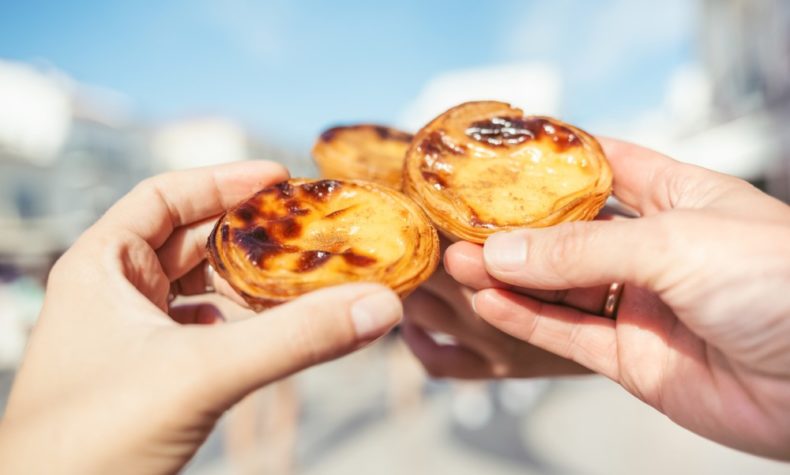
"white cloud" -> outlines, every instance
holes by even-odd
[[[561,93],[561,79],[559,73],[550,65],[542,63],[514,63],[445,72],[433,78],[424,86],[419,94],[404,110],[397,124],[407,130],[417,130],[438,115],[451,107],[467,101],[480,100],[497,100],[507,102],[522,108],[529,114],[555,115],[559,113]]]

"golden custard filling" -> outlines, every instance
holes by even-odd
[[[262,308],[285,301],[318,288],[354,281],[378,282],[389,286],[403,296],[431,275],[438,262],[438,238],[423,212],[410,200],[396,191],[371,183],[293,179],[264,189],[245,202],[227,212],[218,222],[208,241],[209,260],[219,275],[226,279],[253,308]]]
[[[575,219],[592,219],[603,205],[611,190],[611,172],[599,144],[586,132],[552,118],[535,116],[524,116],[520,110],[498,102],[476,102],[463,104],[446,112],[430,123],[417,134],[407,155],[405,186],[406,193],[419,202],[436,225],[453,238],[481,242],[493,232],[527,226],[544,226]]]

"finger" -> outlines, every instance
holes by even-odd
[[[177,228],[157,251],[157,255],[164,271],[170,281],[178,279],[196,267],[206,258],[206,245],[208,237],[216,222],[216,216],[211,218]]]
[[[672,203],[668,181],[673,173],[678,173],[682,170],[683,164],[655,151],[627,142],[605,137],[596,137],[603,148],[613,173],[613,192],[617,199],[626,206],[635,210],[642,215],[654,214],[659,211],[672,208]]]
[[[461,315],[473,315],[474,313],[471,303],[474,290],[460,285],[446,273],[445,269],[439,268],[422,286],[424,292],[418,293],[421,296],[432,299],[441,304],[441,308],[436,308],[433,313],[446,315],[445,319],[452,325],[457,319],[452,313],[457,313]],[[475,316],[474,323],[488,327]],[[442,313],[441,309],[447,310]]]
[[[686,232],[681,223],[656,217],[624,220],[563,223],[552,227],[536,229],[525,229],[492,235],[485,243],[483,253],[486,270],[495,279],[515,286],[553,290],[592,287],[616,282],[627,282],[659,292],[679,278],[683,268],[677,265],[674,269],[668,267],[668,262],[683,262],[686,258],[684,248],[674,243],[684,241],[682,234]]]
[[[404,310],[404,319],[426,330],[437,333],[443,333],[451,336],[456,340],[469,344],[471,339],[479,339],[471,325],[454,310],[446,301],[442,300],[425,289],[419,289],[407,297],[403,302]],[[496,331],[478,318],[480,326],[485,325],[492,331]]]
[[[441,345],[437,343],[422,329],[414,323],[404,322],[401,327],[404,340],[423,366],[428,374],[433,378],[479,379],[491,376],[488,364],[476,354],[461,346],[455,345]]]
[[[224,322],[224,317],[220,311],[216,306],[209,304],[191,304],[189,305],[182,305],[171,307],[168,313],[173,320],[181,324],[212,324]]]
[[[231,287],[229,283],[212,270],[208,261],[204,261],[183,276],[172,283],[172,287],[174,295],[190,296],[193,295],[200,295],[213,292],[231,300],[236,303],[245,307],[249,307],[246,301]]]
[[[405,303],[410,320],[427,330],[449,334],[466,347],[475,351],[492,363],[501,362],[511,356],[508,352],[517,344],[515,340],[488,324],[477,315],[472,307],[472,290],[458,285],[454,280],[439,268],[423,286],[425,290],[414,293]]]
[[[454,278],[457,282],[465,286],[476,290],[480,290],[484,288],[510,288],[510,285],[500,281],[489,274],[486,270],[483,258],[483,247],[473,243],[463,241],[459,241],[448,247],[444,254],[443,259],[444,267],[448,274]]]
[[[544,303],[535,299],[499,289],[481,290],[475,297],[475,305],[482,318],[505,333],[562,357],[573,361],[617,381],[619,380],[616,331],[614,321],[590,315],[572,308]]]
[[[499,288],[530,296],[545,302],[567,305],[591,313],[600,313],[603,307],[609,287],[608,285],[584,288],[548,290],[525,288],[505,283],[492,277],[486,270],[482,246],[466,242],[457,242],[448,249],[444,257],[446,271],[459,283],[475,290],[481,290],[487,288]]]
[[[305,368],[346,354],[383,335],[401,320],[402,310],[400,299],[388,288],[375,284],[350,284],[316,291],[267,311],[256,317],[235,323],[213,327],[196,337],[209,354],[214,356],[211,360],[212,366],[205,373],[210,379],[212,392],[206,397],[213,397],[216,404],[227,407],[256,388]]]
[[[153,249],[159,248],[175,229],[219,214],[267,185],[287,179],[288,175],[284,167],[274,162],[262,161],[249,161],[168,173],[146,179],[120,200],[96,224],[129,231],[146,240]]]
[[[480,318],[476,313],[469,312],[475,320],[468,320],[463,313],[453,313],[446,303],[427,292],[423,291],[404,301],[404,324],[415,326],[422,332],[439,332],[451,335],[458,344],[458,350],[439,350],[434,348],[423,363],[429,373],[436,377],[474,378],[479,377],[537,377],[553,375],[576,374],[584,373],[588,370],[571,361],[559,357],[535,346],[527,344],[501,331]],[[485,363],[485,366],[466,368],[467,362],[459,360],[467,358],[457,354],[461,351],[473,355],[475,359]],[[454,359],[457,367],[452,369],[451,364]],[[431,340],[434,344],[443,347],[449,345],[441,345]],[[440,315],[445,317],[435,318],[431,315]],[[424,347],[433,348],[426,343]],[[421,359],[426,355],[418,354]]]

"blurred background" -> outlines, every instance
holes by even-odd
[[[0,412],[43,297],[43,285],[50,266],[84,228],[143,177],[162,171],[244,159],[269,159],[286,163],[295,175],[315,176],[308,151],[319,132],[330,125],[363,121],[381,122],[413,131],[450,106],[471,99],[503,99],[534,113],[555,115],[593,132],[634,140],[686,161],[746,178],[786,202],[790,194],[790,2],[783,0],[517,0],[417,2],[192,0],[117,2],[0,1]],[[357,354],[307,372],[252,395],[227,416],[186,471],[192,474],[255,473],[343,474],[680,473],[790,473],[790,466],[760,459],[712,444],[678,427],[602,378],[465,383],[429,380],[396,335]]]

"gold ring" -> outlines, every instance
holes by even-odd
[[[606,318],[613,319],[617,319],[617,313],[621,300],[624,287],[623,283],[614,282],[610,285],[607,294],[604,304],[602,314]]]
[[[212,266],[206,261],[204,269],[204,277],[205,287],[204,289],[205,293],[210,293],[216,291],[213,283],[214,274],[214,270]]]

